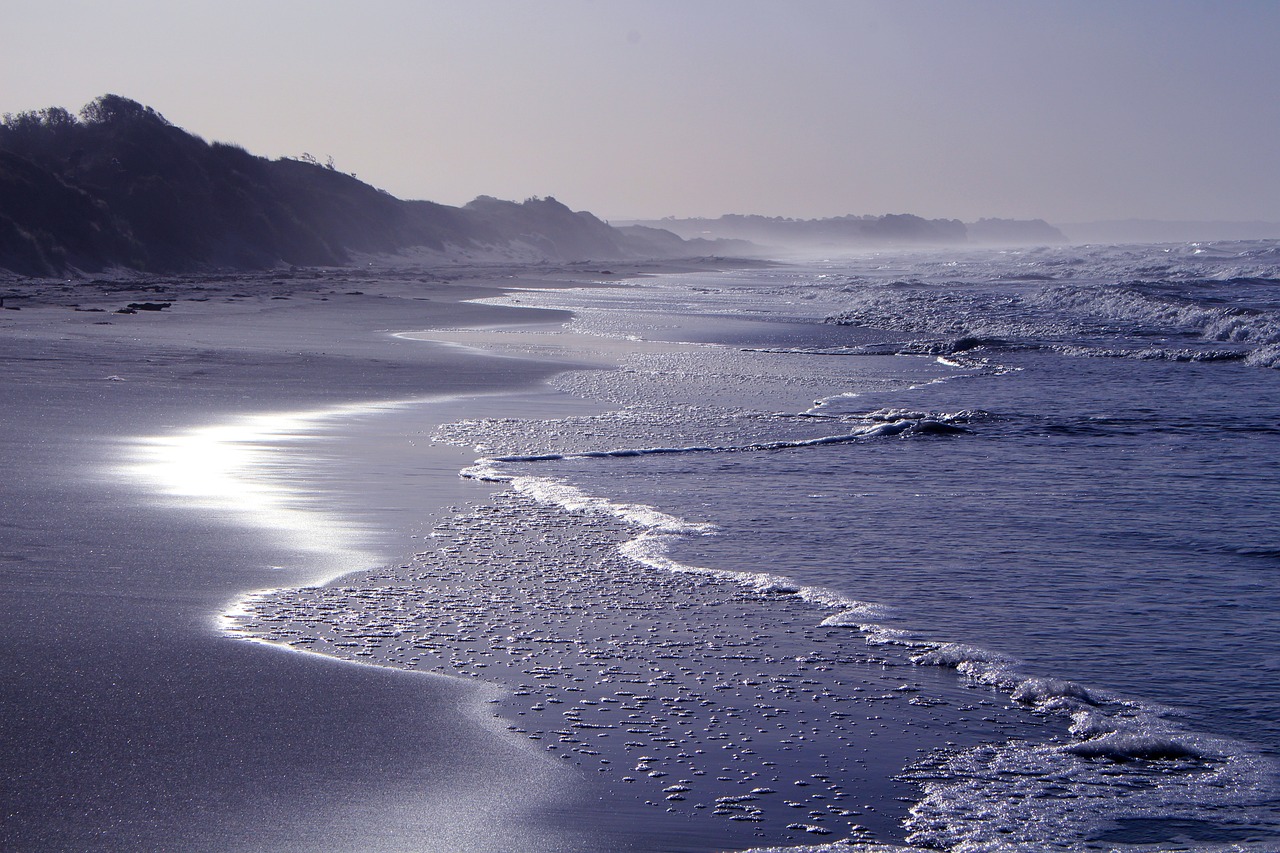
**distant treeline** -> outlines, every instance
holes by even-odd
[[[1063,233],[1043,220],[984,219],[968,224],[956,219],[926,219],[912,214],[895,214],[880,216],[846,216],[818,219],[798,219],[732,214],[713,219],[700,218],[641,221],[634,224],[665,229],[685,238],[742,239],[764,247],[776,247],[837,249],[847,247],[944,246],[968,244],[1002,245],[1051,244],[1068,242]]]
[[[0,268],[26,275],[54,275],[73,269],[89,272],[118,267],[147,271],[191,271],[216,268],[252,269],[286,265],[342,265],[355,253],[383,253],[418,247],[463,256],[501,249],[521,258],[562,261],[706,254],[725,247],[702,242],[690,245],[669,232],[652,229],[615,229],[586,212],[574,212],[551,197],[517,203],[482,197],[460,208],[423,201],[403,201],[307,156],[272,160],[250,154],[238,145],[206,141],[171,124],[154,109],[117,95],[105,95],[88,104],[77,116],[60,107],[5,115],[0,123]]]

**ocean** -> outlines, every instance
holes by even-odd
[[[360,660],[484,679],[508,689],[493,705],[510,732],[599,779],[617,803],[631,803],[678,827],[665,849],[769,848],[833,842],[943,850],[1280,850],[1280,307],[1280,245],[1270,242],[875,253],[742,270],[661,275],[576,289],[515,291],[500,303],[572,310],[569,326],[511,339],[507,347],[531,352],[592,342],[625,354],[616,368],[567,371],[554,380],[565,402],[555,418],[478,417],[441,426],[433,439],[475,450],[464,477],[501,486],[493,497],[453,509],[411,561],[370,576],[258,599],[230,619],[237,633]]]

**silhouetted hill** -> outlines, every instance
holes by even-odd
[[[1060,244],[1068,242],[1068,238],[1062,231],[1041,219],[1029,220],[997,219],[980,219],[966,225],[970,243],[988,245],[1035,245]]]
[[[563,259],[597,257],[622,257],[628,254],[621,234],[589,213],[572,211],[554,198],[530,199],[520,205],[487,196],[481,196],[461,208],[476,230],[476,237],[482,242],[515,242],[523,244],[546,256]]]
[[[136,266],[139,260],[137,244],[124,232],[101,199],[62,180],[59,175],[11,152],[0,149],[0,266],[24,274],[42,274],[105,257],[118,258],[123,265]]]
[[[680,255],[729,255],[737,257],[756,257],[765,254],[761,247],[743,239],[721,238],[710,239],[701,237],[683,238],[668,230],[642,225],[623,225],[614,225],[615,230],[620,231],[635,250],[649,257],[676,257]]]
[[[926,219],[910,214],[895,214],[880,216],[846,216],[818,219],[799,219],[732,214],[713,219],[697,218],[636,221],[629,225],[661,228],[686,239],[745,239],[760,246],[806,250],[836,250],[848,248],[930,246],[947,246],[971,243],[996,244],[1038,244],[1067,242],[1062,232],[1041,220],[1011,220],[985,219],[969,225],[954,219]]]
[[[715,219],[667,219],[635,222],[631,224],[668,230],[683,238],[726,239],[746,240],[761,246],[800,248],[832,248],[846,246],[920,244],[950,244],[963,243],[966,235],[963,224],[956,220],[926,220],[914,215],[858,216],[806,220],[752,215],[728,214]]]
[[[119,266],[147,271],[177,271],[213,268],[267,268],[278,265],[334,265],[346,263],[351,253],[384,253],[417,247],[440,252],[443,258],[463,249],[470,256],[501,250],[527,258],[563,261],[653,256],[654,241],[634,240],[588,213],[576,213],[550,197],[517,203],[482,197],[461,208],[421,201],[404,201],[313,160],[262,158],[232,144],[209,143],[169,123],[153,109],[113,94],[89,103],[77,117],[61,107],[5,116],[0,128],[0,267],[28,275],[53,275],[72,268],[90,272]],[[667,257],[694,254],[686,246],[666,241]]]

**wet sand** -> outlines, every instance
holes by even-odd
[[[575,365],[609,366],[634,344],[560,334],[565,314],[459,303],[514,287],[606,282],[623,272],[493,270],[447,273],[318,271],[226,282],[102,283],[76,292],[76,307],[58,286],[47,286],[0,322],[6,409],[2,624],[7,670],[0,707],[6,750],[0,841],[5,849],[364,850],[714,850],[833,841],[897,840],[913,787],[895,775],[931,749],[982,741],[1018,712],[966,689],[945,671],[918,668],[845,627],[824,627],[814,608],[788,595],[641,567],[618,550],[635,532],[607,516],[571,516],[496,484],[459,479],[474,451],[431,440],[438,427],[463,418],[588,416],[603,404],[550,390],[544,380]],[[206,460],[230,449],[246,455],[222,466],[236,483],[220,492],[173,460]],[[113,307],[144,299],[173,302],[163,311],[116,315]]]
[[[639,565],[618,552],[635,531],[613,519],[586,513],[567,514],[519,493],[504,492],[441,521],[421,552],[400,566],[347,577],[328,585],[272,594],[255,600],[234,621],[234,630],[284,646],[409,670],[448,673],[506,688],[490,702],[505,726],[578,772],[579,784],[601,784],[608,810],[590,816],[600,829],[621,834],[644,831],[642,849],[697,851],[802,843],[807,839],[870,841],[897,838],[914,788],[896,776],[928,751],[988,735],[1017,713],[988,697],[967,695],[946,672],[912,666],[900,655],[868,647],[861,632],[822,624],[813,607],[787,592],[754,590],[697,574],[677,574]]]
[[[310,410],[338,404],[447,395],[467,397],[534,387],[561,366],[496,358],[394,338],[387,332],[441,325],[485,325],[529,321],[532,312],[462,304],[457,300],[510,287],[519,269],[435,273],[316,271],[215,279],[5,283],[0,325],[4,484],[0,574],[0,625],[6,674],[1,685],[0,847],[7,849],[427,850],[596,849],[589,827],[565,826],[557,817],[585,794],[534,749],[479,712],[493,687],[294,654],[222,637],[213,619],[244,590],[314,581],[314,565],[231,508],[191,507],[185,498],[158,499],[148,485],[120,474],[134,449],[128,438],[176,433],[256,413]],[[435,510],[477,494],[477,486],[431,472],[443,464],[424,460],[413,510],[425,524]],[[367,461],[328,456],[319,483],[336,505],[343,490],[372,492]],[[365,550],[391,560],[405,533],[374,504],[357,513]],[[608,276],[577,270],[532,272],[537,282]],[[115,311],[145,302],[171,304],[162,310]]]

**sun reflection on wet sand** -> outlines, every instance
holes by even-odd
[[[234,598],[214,619],[221,632],[244,638],[234,627],[235,617],[251,600],[284,587],[318,586],[348,573],[374,567],[383,561],[368,544],[368,532],[327,505],[312,472],[325,463],[321,443],[332,441],[339,423],[437,400],[433,398],[342,405],[306,411],[244,415],[221,423],[129,439],[125,457],[128,461],[116,471],[120,477],[144,484],[162,506],[204,512],[211,517],[263,531],[282,556],[268,570],[279,573],[280,585],[247,591]]]

